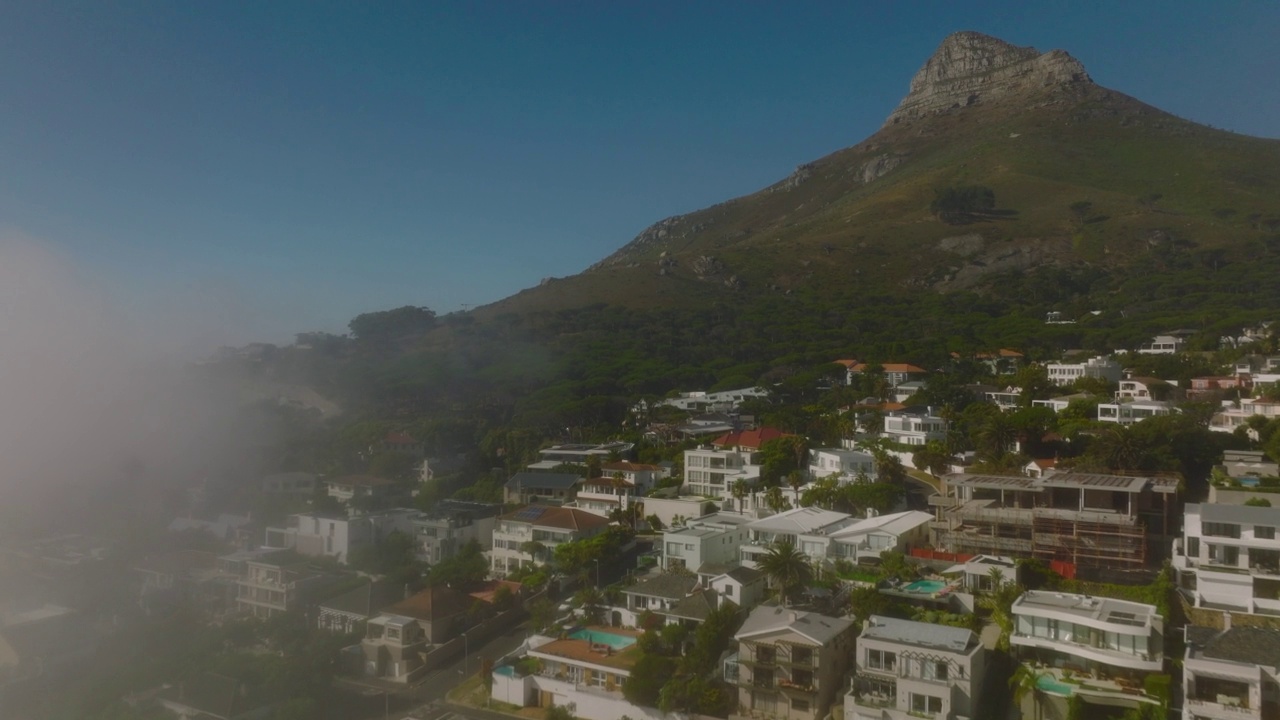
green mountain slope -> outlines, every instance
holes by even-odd
[[[1186,121],[1093,83],[1075,60],[1060,51],[1042,54],[971,32],[949,36],[913,81],[911,92],[883,128],[865,141],[798,168],[791,176],[754,194],[660,222],[584,274],[548,282],[486,308],[481,314],[561,309],[603,303],[639,308],[673,306],[768,293],[781,294],[851,282],[875,291],[986,289],[1008,272],[1044,267],[1145,273],[1193,262],[1207,267],[1280,255],[1280,141],[1236,135]],[[997,211],[959,223],[942,222],[929,209],[939,188],[980,185],[994,190]]]

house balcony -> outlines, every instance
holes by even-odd
[[[897,706],[897,682],[889,676],[868,675],[860,671],[853,678],[851,694],[853,695],[855,704],[862,706],[876,708],[893,708]]]
[[[1228,701],[1222,702],[1216,699],[1187,698],[1184,702],[1184,707],[1196,717],[1205,718],[1212,720],[1247,720],[1260,719],[1262,715],[1260,710],[1249,708],[1246,703],[1240,704],[1233,698],[1220,698]]]
[[[750,690],[777,691],[779,688],[779,684],[776,679],[770,678],[766,679],[753,677],[749,678],[740,676],[736,683],[738,687]]]
[[[778,688],[788,695],[801,696],[801,697],[814,695],[819,692],[818,682],[815,677],[811,684],[804,685],[783,679],[778,680],[776,684]]]

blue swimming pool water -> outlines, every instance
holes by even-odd
[[[494,668],[494,672],[497,674],[508,677],[515,677],[515,668],[510,665],[502,665]]]
[[[1061,682],[1051,676],[1045,675],[1037,678],[1036,683],[1037,688],[1041,690],[1069,697],[1074,693],[1075,686],[1070,684]]]
[[[607,645],[616,650],[624,649],[636,643],[636,638],[630,636],[622,635],[596,630],[581,628],[570,633],[569,637],[575,639],[586,640],[592,643]]]
[[[906,586],[903,591],[910,593],[929,594],[940,591],[948,585],[944,581],[929,580],[918,580]]]
[[[1260,483],[1259,478],[1250,476],[1236,478],[1236,482],[1241,485],[1247,487],[1257,487]]]

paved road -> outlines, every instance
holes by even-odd
[[[469,708],[462,709],[445,704],[445,695],[460,684],[464,677],[464,659],[460,658],[451,664],[429,673],[411,687],[394,687],[388,683],[341,682],[346,698],[342,708],[333,708],[329,716],[335,720],[400,720],[404,718],[415,718],[419,720],[510,720],[508,716]],[[482,647],[471,649],[465,661],[469,674],[477,673],[483,656],[496,661],[519,646],[526,639],[527,627],[523,624],[514,628],[507,634],[496,638]]]

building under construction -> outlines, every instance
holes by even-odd
[[[1125,476],[1061,471],[1042,478],[961,473],[944,476],[943,494],[929,499],[936,512],[932,526],[934,547],[957,553],[1002,555],[1068,563],[1081,568],[1137,569],[1162,560],[1168,548],[1179,483],[1178,477],[1152,476]]]

